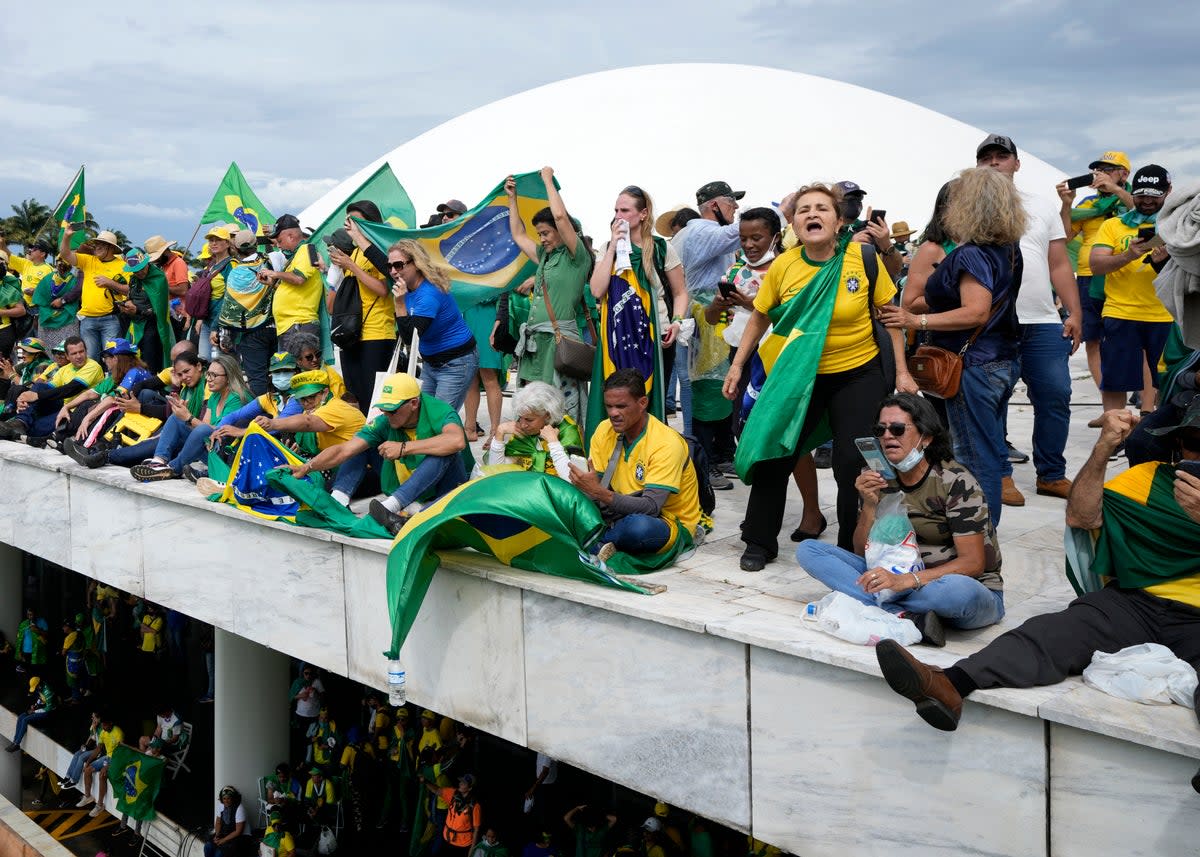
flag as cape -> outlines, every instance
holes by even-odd
[[[86,208],[84,167],[81,166],[53,213],[52,218],[56,226],[56,245],[61,242],[63,232],[69,223],[86,223],[89,219]],[[81,230],[73,235],[70,243],[73,250],[78,249],[89,237],[87,233]]]
[[[77,282],[78,276],[73,270],[66,278],[60,280],[56,271],[49,273],[43,277],[35,288],[32,298],[32,304],[38,307],[38,321],[39,327],[53,330],[57,330],[75,321],[80,304],[78,299],[73,303],[64,303],[59,309],[52,306],[53,301],[64,297],[72,291]]]
[[[660,381],[662,373],[662,353],[658,323],[657,296],[645,279],[642,267],[642,249],[633,245],[630,256],[632,268],[619,274],[611,273],[608,291],[597,303],[600,320],[599,331],[600,339],[590,387],[585,426],[588,443],[596,427],[606,418],[603,401],[603,382],[618,369],[632,368],[638,370],[645,380],[651,415],[665,422],[664,381]]]
[[[314,231],[310,240],[327,261],[328,247],[323,239],[342,226],[346,216],[345,209],[350,203],[360,200],[369,200],[378,206],[386,224],[401,229],[412,229],[416,224],[416,215],[414,207],[406,191],[395,176],[389,163],[385,162],[368,178],[345,198]]]
[[[671,550],[659,555],[636,557],[618,553],[605,564],[587,552],[607,528],[594,502],[562,478],[531,472],[507,472],[464,483],[411,517],[394,541],[388,560],[387,583],[393,638],[388,658],[396,658],[414,622],[440,560],[434,551],[470,547],[513,567],[640,593],[647,590],[616,575],[648,573],[671,564],[692,544],[688,533],[678,533]]]
[[[165,366],[171,366],[170,353],[175,343],[175,337],[169,310],[170,295],[165,273],[156,265],[147,265],[148,275],[140,281],[154,310],[156,327],[161,345],[160,363]],[[139,319],[130,322],[128,333],[129,341],[139,345],[145,330],[146,320]],[[146,359],[148,355],[142,354],[142,358]]]
[[[802,455],[831,437],[826,419],[804,438],[800,438],[840,282],[846,246],[844,242],[834,257],[824,264],[811,281],[794,296],[771,312],[772,331],[758,349],[766,379],[743,430],[734,461],[738,476],[747,484],[751,484],[753,465],[759,461],[788,457],[799,447]]]
[[[275,218],[259,200],[242,173],[236,162],[232,162],[200,220],[201,225],[218,222],[237,222],[244,228],[258,235],[263,234],[264,228],[274,223]]]
[[[480,202],[462,216],[448,223],[421,229],[400,229],[390,225],[366,222],[356,218],[356,222],[368,240],[385,252],[398,239],[413,239],[419,241],[434,261],[449,269],[452,295],[463,312],[476,305],[496,301],[501,295],[533,274],[537,265],[522,253],[511,237],[508,215],[508,201],[502,181]],[[532,217],[549,203],[540,173],[525,173],[515,176],[518,210],[528,232],[533,232]]]
[[[155,818],[154,804],[159,790],[165,765],[165,759],[143,754],[125,745],[119,745],[115,750],[110,761],[107,774],[115,807],[115,815],[126,814],[135,820],[147,820]]]

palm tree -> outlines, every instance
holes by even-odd
[[[33,241],[39,231],[51,217],[53,213],[49,207],[32,198],[23,201],[19,204],[11,206],[13,215],[0,221],[0,231],[9,242],[16,244],[23,244]]]

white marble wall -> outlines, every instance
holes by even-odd
[[[4,513],[0,515],[0,541],[38,555],[54,563],[69,567],[71,563],[69,527],[62,519],[62,511],[69,508],[69,481],[59,473],[30,466],[22,462],[10,459],[0,459],[0,490],[5,501]]]
[[[983,706],[967,706],[960,731],[950,734],[932,729],[915,715],[912,705],[891,692],[882,679],[753,647],[751,651],[751,728],[754,835],[804,857],[927,855],[1045,855],[1046,773],[1044,727],[1040,721]]]
[[[648,622],[526,591],[524,595],[525,661],[529,746],[640,791],[745,831],[750,827],[749,759],[746,726],[746,647],[727,640]]]
[[[1066,726],[1051,724],[1050,799],[1052,816],[1051,853],[1055,857],[1091,857],[1108,854],[1124,857],[1190,857],[1200,852],[1200,797],[1189,784],[1200,763],[1193,759],[1120,741]]]

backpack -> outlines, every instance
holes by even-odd
[[[696,474],[699,504],[704,515],[711,515],[716,505],[716,496],[709,477],[709,463],[707,455],[702,446],[696,438],[688,435],[683,435],[688,447],[689,456]]]
[[[362,334],[363,318],[363,305],[358,280],[352,276],[347,276],[340,284],[335,294],[330,319],[330,339],[334,344],[343,349],[351,347],[359,342]],[[366,311],[368,315],[379,299],[378,294]]]
[[[212,281],[217,275],[224,274],[231,264],[231,260],[227,258],[218,264],[210,266],[200,273],[189,287],[183,299],[183,309],[188,316],[198,319],[208,319],[210,307],[212,297]]]
[[[876,343],[886,387],[890,393],[895,388],[896,368],[895,355],[889,331],[874,315],[874,296],[879,267],[877,252],[873,244],[861,244],[863,266],[868,280],[868,308],[871,315],[873,337]]]

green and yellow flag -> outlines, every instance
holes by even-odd
[[[355,201],[369,200],[378,206],[385,222],[391,226],[402,229],[411,229],[416,223],[415,209],[406,191],[395,176],[389,163],[385,162],[367,179],[345,198],[314,231],[310,241],[324,257],[328,259],[328,249],[323,239],[344,224],[346,206]]]
[[[384,252],[398,239],[415,239],[423,245],[433,260],[449,269],[452,294],[461,310],[498,300],[500,295],[533,274],[537,265],[525,256],[512,239],[509,227],[507,198],[502,181],[479,203],[463,215],[450,222],[423,229],[400,229],[390,225],[357,221],[365,236]],[[527,230],[532,233],[532,217],[549,203],[540,173],[525,173],[515,176],[519,212]]]
[[[81,166],[61,199],[52,216],[56,227],[56,244],[61,242],[62,234],[69,223],[86,223],[88,219],[85,198],[85,184],[84,167]],[[72,249],[76,249],[88,240],[88,235],[82,229],[72,237],[71,243]]]
[[[743,430],[734,461],[738,476],[747,484],[751,483],[753,465],[759,461],[790,456],[802,440],[801,455],[818,446],[831,436],[826,418],[805,439],[800,437],[840,283],[846,245],[844,241],[838,251],[800,292],[768,314],[772,323],[772,331],[759,348],[757,357],[767,375]]]
[[[275,218],[257,197],[242,173],[236,162],[232,162],[216,191],[213,198],[201,218],[201,226],[219,221],[240,223],[242,227],[259,235],[263,234],[264,228],[274,223]]]
[[[146,820],[155,818],[154,804],[160,787],[165,764],[164,759],[143,754],[125,745],[119,745],[114,752],[108,767],[108,777],[117,814],[126,814],[135,820]]]

